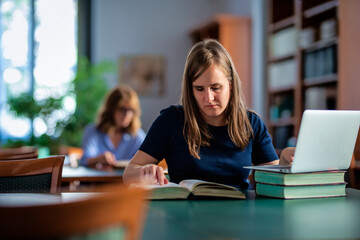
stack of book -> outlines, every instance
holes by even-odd
[[[345,171],[330,171],[306,173],[288,173],[272,172],[256,170],[254,174],[254,178],[256,183],[256,193],[259,195],[278,198],[287,199],[315,198],[330,197],[346,196],[345,189],[346,183],[344,180]]]

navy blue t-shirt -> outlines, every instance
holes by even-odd
[[[227,126],[216,127],[209,125],[209,129],[213,137],[210,147],[201,146],[199,154],[200,160],[191,156],[185,139],[183,135],[184,117],[184,111],[182,106],[171,106],[161,111],[149,130],[145,139],[139,149],[144,152],[159,160],[165,159],[168,166],[168,170],[171,182],[178,183],[185,179],[197,179],[227,184],[239,187],[243,189],[248,189],[248,184],[247,179],[251,170],[242,168],[245,166],[255,165],[279,159],[273,147],[271,138],[264,123],[255,113],[248,111],[248,116],[253,129],[254,135],[250,140],[249,144],[243,151],[232,142],[228,134]]]

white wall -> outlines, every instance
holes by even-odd
[[[117,62],[120,56],[124,55],[145,54],[152,54],[165,56],[167,60],[166,81],[166,93],[162,96],[140,97],[143,115],[142,116],[143,127],[146,132],[158,115],[160,110],[172,104],[178,104],[181,90],[181,80],[186,57],[187,53],[193,44],[189,35],[190,30],[199,25],[210,20],[213,16],[219,13],[233,14],[245,16],[252,16],[251,0],[93,0],[93,44],[92,48],[93,60],[96,62],[106,59]],[[115,74],[108,77],[109,88],[116,85],[119,77]]]

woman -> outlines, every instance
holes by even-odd
[[[159,183],[160,185],[168,183],[162,168],[157,165],[161,159],[165,158],[167,163],[170,181],[177,183],[185,179],[198,179],[232,185],[244,189],[248,188],[248,178],[250,170],[244,169],[243,166],[256,165],[279,164],[279,159],[273,147],[271,139],[263,122],[254,112],[247,109],[242,94],[240,80],[230,56],[221,44],[215,40],[205,40],[194,45],[188,55],[184,70],[182,87],[181,106],[172,106],[162,111],[151,127],[141,147],[125,170],[123,178],[126,183],[145,181],[149,183]],[[284,154],[281,163],[291,158],[289,154]]]
[[[86,127],[83,139],[83,155],[80,161],[81,165],[100,168],[108,166],[116,166],[118,160],[130,160],[134,155],[143,141],[145,136],[144,132],[141,128],[140,113],[141,115],[139,99],[135,91],[131,88],[127,86],[118,86],[109,93],[99,114],[97,125],[92,124]]]

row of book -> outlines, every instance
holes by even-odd
[[[269,54],[271,58],[274,58],[281,57],[293,54],[296,52],[297,44],[296,40],[297,36],[296,30],[295,27],[289,27],[277,32],[273,34],[272,35],[269,40]]]
[[[318,28],[312,27],[314,26],[305,28],[300,31],[299,41],[300,47],[305,48],[309,47],[317,41],[325,42],[326,41],[330,41],[336,38],[337,34],[337,23],[336,19],[331,18],[333,19],[328,19],[320,23],[319,27]]]
[[[336,74],[337,72],[337,49],[336,45],[334,45],[325,48],[310,52],[305,53],[304,58],[304,77],[305,79],[309,79],[329,75]]]
[[[305,90],[305,109],[336,109],[336,101],[337,95],[336,88],[326,87],[312,87]]]
[[[305,173],[288,173],[274,172],[255,170],[254,177],[256,184],[255,190],[258,195],[277,198],[288,199],[315,198],[346,196],[345,188],[347,183],[344,181],[345,171],[329,171]]]
[[[292,87],[295,85],[296,81],[297,72],[296,67],[296,63],[295,59],[289,59],[291,60],[287,60],[279,62],[274,63],[269,66],[269,80],[268,84],[270,88],[271,89],[275,89],[288,87]]]

